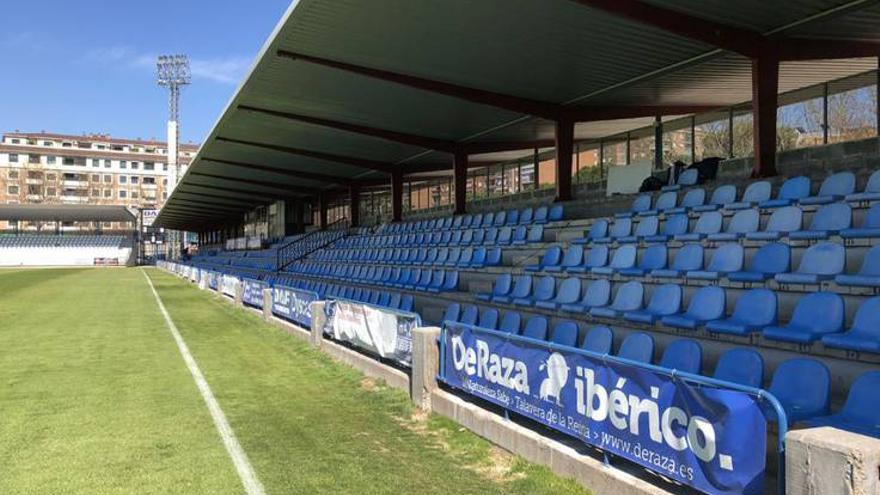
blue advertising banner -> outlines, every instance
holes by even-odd
[[[299,324],[307,329],[310,329],[312,320],[310,307],[311,303],[319,300],[319,295],[315,292],[281,286],[275,286],[273,289],[273,299],[272,312],[276,315]]]
[[[625,458],[671,479],[709,494],[763,494],[766,444],[766,419],[757,398],[744,392],[697,385],[672,376],[582,351],[464,325],[447,322],[441,337],[441,378],[445,383],[577,438],[606,452]]]
[[[324,332],[338,340],[348,342],[360,348],[376,354],[383,358],[390,359],[410,367],[412,360],[412,330],[421,325],[420,315],[347,300],[328,300],[324,306],[327,317]]]
[[[216,272],[210,271],[208,272],[207,283],[208,287],[213,290],[217,290],[219,283],[220,274]]]
[[[242,302],[248,305],[259,308],[263,308],[263,289],[268,287],[266,283],[251,279],[242,279]]]

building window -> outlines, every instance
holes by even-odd
[[[11,139],[11,143],[14,144],[20,144],[20,140],[18,139]]]
[[[8,173],[8,178],[11,179],[18,179],[19,177],[19,171],[17,170],[9,170]]]
[[[103,178],[105,183],[112,183],[112,175],[104,175]]]
[[[19,158],[18,154],[9,154],[9,162],[12,163],[17,163]]]
[[[56,188],[52,187],[48,187],[46,190],[46,195],[49,196],[56,196]]]
[[[167,172],[168,170],[168,166],[166,162],[164,165],[163,163],[163,171]]]
[[[93,174],[91,177],[91,181],[96,182],[100,181],[100,176],[96,174]]]
[[[56,174],[50,173],[52,174],[47,174],[46,177],[47,180],[52,181],[56,180]]]
[[[72,143],[68,142],[63,142],[62,145],[62,147],[68,148],[72,147]]]
[[[155,181],[155,177],[144,177],[142,183],[144,184],[148,184],[155,185],[156,183]]]
[[[139,169],[139,164],[140,163],[132,161],[134,162],[131,162],[131,168],[132,170],[136,170]]]
[[[63,157],[62,161],[63,165],[73,165],[76,163],[75,162],[74,158],[70,157]]]
[[[166,177],[164,180],[163,178],[163,182],[162,182],[164,186],[167,186],[168,185],[168,181]]]
[[[104,189],[103,192],[104,198],[111,198],[112,196],[112,190],[108,189]]]
[[[47,164],[55,164],[56,162],[57,157],[55,156],[50,155],[46,157]]]
[[[131,194],[131,199],[138,199],[138,192],[136,191],[132,191]]]
[[[100,190],[96,189],[92,189],[91,191],[91,195],[94,197],[98,197],[100,194]]]
[[[16,195],[19,194],[19,188],[20,187],[11,185],[7,187],[7,190],[8,194],[12,195]]]
[[[104,167],[107,168],[111,168],[111,160],[109,159],[105,159],[104,162]]]
[[[152,171],[155,170],[155,164],[151,162],[145,162],[144,165],[144,170],[148,171]]]
[[[50,147],[54,145],[55,144],[51,141],[43,141],[43,145],[46,146],[50,146]]]
[[[119,177],[119,183],[122,184],[126,184],[127,182],[127,176],[122,175],[120,176]]]
[[[120,168],[123,169],[127,169],[127,161],[120,161]]]
[[[125,199],[127,196],[127,191],[124,190],[120,190],[119,193],[119,198],[121,199]]]
[[[130,179],[130,183],[133,184],[138,184],[139,182],[139,177],[137,176],[131,176]]]
[[[99,167],[100,165],[100,160],[98,159],[93,159],[91,160],[92,164],[92,167]]]

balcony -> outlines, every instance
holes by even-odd
[[[79,188],[88,188],[89,186],[88,181],[80,180],[75,180],[65,179],[61,182],[64,187]]]
[[[26,184],[31,185],[42,185],[43,183],[43,179],[35,178],[27,178],[26,180]]]

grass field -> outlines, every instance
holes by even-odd
[[[0,270],[0,493],[212,493],[244,493],[244,489],[205,404],[168,329],[141,269]],[[295,338],[185,282],[154,269],[146,270],[206,379],[267,493],[309,494],[586,494],[579,486],[495,448],[446,419],[417,415],[404,395],[336,363]]]

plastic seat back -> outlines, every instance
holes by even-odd
[[[510,298],[524,298],[528,297],[531,293],[532,287],[532,277],[527,275],[516,278],[515,282],[514,287],[510,294]]]
[[[640,260],[638,265],[640,269],[649,270],[665,268],[667,261],[667,248],[665,244],[656,244],[648,247],[643,251],[641,260]]]
[[[479,321],[478,326],[482,328],[495,329],[497,328],[499,313],[497,309],[493,308],[486,308],[481,311],[479,317]]]
[[[649,217],[645,217],[640,220],[635,230],[635,236],[640,237],[644,237],[652,235],[656,235],[658,231],[659,221],[659,216],[650,216]]]
[[[443,317],[443,322],[450,321],[454,322],[459,320],[461,310],[460,309],[460,304],[456,303],[450,303],[447,307]],[[398,299],[399,302],[399,296]]]
[[[465,305],[461,313],[459,318],[459,322],[469,325],[476,325],[478,320],[479,315],[479,311],[477,306],[471,305]]]
[[[561,266],[566,267],[573,267],[581,265],[583,261],[583,246],[579,245],[571,245],[565,252],[565,254],[561,262]]]
[[[547,335],[548,323],[547,318],[540,316],[535,316],[528,320],[522,334],[522,336],[538,340],[546,340]]]
[[[677,192],[673,191],[668,191],[661,194],[658,198],[655,205],[654,209],[659,210],[663,210],[670,209],[676,207],[677,201]]]
[[[653,358],[654,348],[654,340],[649,334],[642,332],[636,332],[627,336],[623,341],[618,350],[617,357],[643,363],[651,363]]]
[[[675,257],[671,268],[676,270],[685,271],[698,270],[702,268],[703,264],[703,259],[704,253],[703,246],[695,243],[686,244],[681,247]]]
[[[552,206],[549,211],[548,216],[548,221],[559,221],[563,219],[564,213],[564,209],[563,205],[558,204]]]
[[[818,196],[845,196],[854,192],[856,179],[854,173],[847,171],[832,174],[824,180],[819,189]]]
[[[519,221],[519,210],[514,209],[512,210],[508,210],[506,214],[506,220],[505,225],[516,225]]]
[[[744,251],[742,246],[738,243],[728,243],[720,246],[716,249],[707,268],[708,271],[723,272],[731,272],[741,270],[743,265]]]
[[[860,375],[850,387],[846,401],[840,413],[843,418],[849,422],[874,428],[880,423],[880,396],[877,392],[880,388],[880,371],[870,371]]]
[[[665,349],[658,365],[664,368],[677,370],[683,372],[694,374],[699,374],[702,362],[702,348],[698,342],[690,339],[678,339],[669,343]]]
[[[616,249],[613,255],[611,262],[609,266],[616,269],[630,268],[634,267],[637,253],[637,249],[635,245],[624,245]]]
[[[688,191],[683,198],[680,205],[681,207],[690,208],[696,206],[704,205],[706,193],[703,188],[696,188]]]
[[[862,221],[861,228],[866,229],[880,229],[880,204],[875,204],[869,208],[864,217]],[[880,173],[875,173],[878,177],[880,177]]]
[[[532,221],[535,223],[547,223],[548,219],[549,210],[547,206],[539,206],[534,212]]]
[[[580,348],[599,354],[610,354],[612,349],[613,339],[613,332],[608,326],[597,326],[592,328],[587,332],[583,342]]]
[[[513,279],[511,273],[503,273],[497,277],[494,283],[493,288],[492,294],[495,296],[502,296],[506,295],[511,291],[512,281]]]
[[[547,301],[553,298],[555,294],[555,278],[551,276],[546,276],[539,278],[535,284],[532,299],[536,301]]]
[[[726,303],[726,295],[724,289],[716,286],[705,286],[697,290],[691,298],[686,314],[695,319],[703,321],[709,321],[721,318],[724,314]]]
[[[527,224],[532,223],[534,214],[533,208],[526,208],[521,211],[519,218],[519,224]]]
[[[880,297],[872,297],[861,303],[854,317],[852,326],[850,332],[854,333],[868,339],[875,340],[880,340]]]
[[[630,212],[637,213],[649,210],[651,206],[652,199],[650,194],[641,194],[634,200]]]
[[[632,227],[632,220],[629,218],[618,218],[611,227],[609,233],[609,237],[614,239],[631,235]]]
[[[835,333],[843,330],[845,315],[844,302],[840,295],[829,292],[815,292],[807,295],[799,300],[794,310],[789,324],[798,328],[803,328],[813,333]]]
[[[777,197],[782,200],[798,200],[809,196],[810,194],[811,183],[809,178],[805,176],[798,176],[786,180],[779,189]]]
[[[706,212],[701,214],[696,223],[693,232],[706,235],[720,232],[723,224],[723,215],[719,212]]]
[[[736,201],[736,195],[737,191],[735,186],[731,184],[727,184],[716,187],[713,191],[709,204],[721,206],[732,203]]]
[[[832,203],[820,207],[814,214],[810,224],[809,230],[820,231],[832,231],[836,232],[850,227],[852,222],[852,209],[848,204],[842,203]]]
[[[862,264],[858,272],[858,275],[863,276],[880,277],[880,245],[878,245],[873,247],[865,253]]]
[[[682,289],[680,285],[676,284],[664,284],[656,287],[653,291],[646,310],[653,314],[666,316],[677,313],[681,309],[682,295]]]
[[[742,234],[757,231],[760,223],[760,215],[757,209],[745,209],[737,212],[732,218],[725,232]]]
[[[644,287],[639,281],[630,281],[620,286],[616,293],[611,307],[618,311],[632,311],[641,308],[644,298]]]
[[[500,325],[498,329],[503,332],[513,334],[518,334],[520,329],[521,323],[521,317],[520,313],[513,311],[508,311],[504,316],[501,321]]]
[[[816,244],[807,249],[803,255],[799,266],[796,272],[800,273],[824,275],[835,275],[841,273],[845,269],[846,251],[843,245],[829,242],[825,242]]]
[[[760,353],[752,349],[740,348],[735,348],[725,352],[720,356],[713,375],[715,379],[721,380],[755,388],[762,388],[763,384],[764,370],[764,361]]]
[[[611,283],[606,279],[601,279],[590,282],[586,289],[582,300],[582,304],[588,307],[604,306],[609,303],[611,296]]]
[[[774,210],[769,219],[765,230],[769,232],[793,232],[801,229],[802,223],[802,210],[795,206],[789,206]]]
[[[526,240],[529,243],[535,243],[543,241],[544,227],[543,225],[537,225],[528,229]]]
[[[608,263],[609,251],[607,246],[593,246],[588,253],[585,265],[591,267],[600,267],[604,266]]]
[[[546,250],[543,255],[540,262],[541,267],[554,266],[559,266],[562,256],[562,251],[561,247],[557,246],[552,246]]]
[[[507,218],[507,211],[498,211],[495,215],[492,225],[498,227],[505,225]]]
[[[765,201],[770,199],[771,190],[772,188],[769,181],[758,181],[750,184],[743,193],[742,201],[753,203]]]
[[[676,183],[681,186],[691,186],[696,184],[699,178],[699,170],[695,168],[690,168],[681,172]]]
[[[734,319],[759,328],[777,324],[778,300],[777,295],[774,291],[764,288],[755,288],[747,291],[741,294],[737,299],[732,316]]]
[[[673,236],[686,233],[689,226],[689,219],[687,214],[677,214],[667,217],[665,220],[662,232],[667,236]]]
[[[591,240],[603,238],[608,235],[608,223],[606,219],[600,219],[592,223],[587,235],[587,238]]]
[[[788,245],[780,243],[770,243],[760,247],[753,257],[750,271],[770,274],[783,273],[790,271],[791,259],[791,251]]]
[[[803,411],[814,411],[818,414],[824,414],[828,409],[830,397],[830,387],[831,381],[829,369],[821,362],[807,358],[794,358],[782,362],[774,372],[768,391],[772,394],[785,406],[794,406]]]
[[[550,341],[560,345],[575,347],[577,344],[579,330],[577,325],[575,322],[566,320],[559,323],[554,327]]]
[[[571,304],[575,303],[580,299],[581,293],[581,278],[571,277],[563,280],[559,287],[555,301],[557,304]]]

